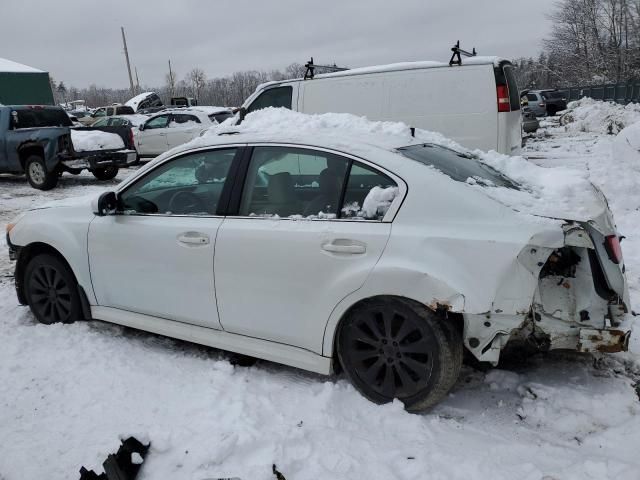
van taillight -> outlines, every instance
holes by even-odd
[[[497,85],[497,98],[498,112],[511,112],[510,106],[510,102],[508,89],[507,85]]]
[[[615,263],[618,264],[622,262],[622,252],[620,243],[618,235],[610,235],[605,238],[605,247],[610,260]]]

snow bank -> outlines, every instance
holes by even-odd
[[[568,105],[567,112],[561,116],[561,124],[566,126],[568,131],[577,132],[590,132],[608,134],[616,134],[622,130],[627,126],[640,121],[640,105],[632,103],[625,106],[616,103],[597,100],[586,97],[577,101],[571,102]]]
[[[124,144],[121,138],[117,134],[100,131],[83,131],[71,130],[71,135],[72,141],[75,151],[79,152],[84,151],[91,151],[115,149],[120,149],[124,148]]]

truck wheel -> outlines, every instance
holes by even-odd
[[[24,167],[27,179],[30,185],[35,188],[41,190],[49,190],[53,188],[57,185],[59,175],[57,171],[48,172],[44,159],[40,156],[36,155],[30,155],[26,160]]]
[[[442,324],[448,320],[440,318],[425,307],[416,303],[397,298],[389,298],[367,302],[355,308],[341,324],[337,337],[337,351],[340,362],[351,383],[366,397],[376,403],[387,403],[396,398],[402,401],[408,411],[416,412],[430,408],[443,398],[454,384],[459,374],[462,362],[462,340],[457,330]]]
[[[69,323],[82,318],[80,299],[75,278],[68,266],[55,256],[48,254],[39,254],[29,261],[25,270],[24,281],[24,288],[28,305],[38,321],[44,324],[60,323]]]
[[[117,166],[109,166],[102,168],[97,168],[92,170],[92,174],[99,180],[111,180],[117,176],[119,169]]]

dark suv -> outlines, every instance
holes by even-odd
[[[567,107],[566,97],[564,97],[563,93],[557,90],[526,90],[521,93],[521,98],[525,105],[537,116],[553,116],[558,112],[566,109]]]

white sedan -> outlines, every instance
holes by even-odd
[[[160,157],[93,201],[67,202],[27,212],[7,226],[11,258],[17,259],[15,279],[19,302],[29,305],[36,319],[45,324],[94,318],[327,374],[340,366],[361,394],[380,404],[398,398],[413,412],[430,407],[446,394],[458,378],[465,349],[478,360],[496,364],[505,345],[611,352],[628,349],[630,305],[618,235],[604,197],[581,178],[554,190],[553,182],[535,183],[547,173],[525,161],[495,154],[478,156],[446,147],[442,137],[417,130],[414,138],[402,124],[370,123],[345,114],[310,116],[289,112],[267,111],[250,114],[242,125],[212,131],[184,146]],[[552,197],[568,185],[578,208]],[[506,177],[510,168],[517,176],[529,172],[531,181]]]
[[[204,107],[198,107],[164,110],[154,115],[140,125],[135,133],[136,149],[140,157],[153,157],[165,152],[170,149],[190,141],[212,126],[216,125],[233,116],[229,109],[221,107]]]

